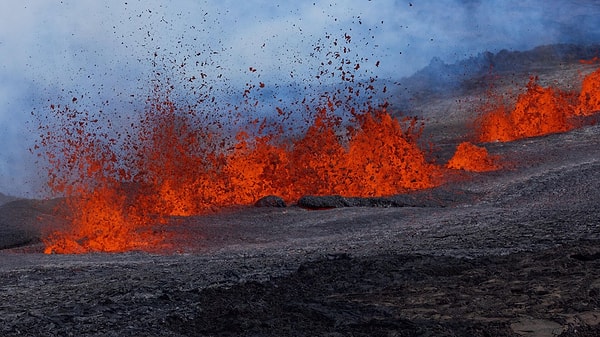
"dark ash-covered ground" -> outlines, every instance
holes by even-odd
[[[485,145],[494,154],[501,154],[510,165],[500,172],[458,175],[454,181],[433,190],[400,197],[408,207],[347,207],[313,211],[293,206],[285,208],[241,208],[214,215],[172,219],[173,240],[181,247],[177,253],[166,255],[133,252],[121,254],[42,255],[39,241],[40,223],[52,220],[47,202],[17,200],[0,206],[0,246],[8,249],[0,250],[0,336],[439,336],[600,336],[600,126],[588,126],[571,132],[511,142]],[[585,67],[569,66],[541,76],[560,79]],[[442,142],[440,159],[451,155]],[[454,139],[451,131],[440,135],[438,140]]]

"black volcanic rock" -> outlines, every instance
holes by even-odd
[[[337,195],[321,196],[316,196],[308,195],[301,197],[298,201],[298,206],[309,209],[325,209],[336,208],[349,207],[353,205],[345,198],[341,196]]]
[[[0,308],[0,336],[275,336],[446,336],[501,337],[532,336],[591,337],[600,335],[600,212],[600,124],[562,133],[505,143],[489,143],[485,147],[506,159],[507,168],[496,172],[451,174],[449,182],[436,188],[380,198],[328,197],[304,197],[318,204],[366,206],[360,209],[335,208],[320,213],[293,207],[282,209],[235,208],[230,212],[169,219],[164,232],[176,243],[183,239],[181,253],[169,254],[142,253],[49,255],[0,251],[0,278],[2,301]],[[25,238],[24,224],[47,223],[56,205],[37,201],[19,201],[0,206],[0,243],[11,232],[15,239]],[[416,206],[403,209],[376,209],[395,206]],[[569,73],[562,69],[551,76],[555,78]],[[435,116],[444,116],[445,110],[436,110]]]
[[[447,188],[442,189],[434,189],[394,195],[378,197],[345,197],[337,195],[319,196],[308,195],[301,197],[297,204],[300,207],[310,209],[325,209],[349,207],[446,207],[467,202],[473,202],[479,196],[475,193],[459,189]]]
[[[278,207],[283,208],[288,206],[286,204],[282,197],[272,195],[268,195],[268,196],[263,197],[256,201],[254,205],[256,207]]]

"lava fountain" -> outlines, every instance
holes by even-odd
[[[545,88],[538,85],[536,77],[532,77],[527,85],[526,91],[518,96],[515,107],[511,110],[504,105],[500,105],[491,111],[484,114],[476,121],[478,129],[478,140],[482,142],[500,141],[504,142],[519,139],[544,135],[552,133],[564,132],[572,129],[576,126],[572,121],[574,110],[572,103],[572,95],[553,88]]]
[[[343,104],[333,97],[314,109],[312,122],[304,127],[304,133],[297,135],[284,134],[282,125],[239,130],[234,137],[219,131],[228,128],[211,126],[198,117],[199,111],[178,108],[175,102],[155,92],[156,96],[149,100],[143,118],[129,127],[135,131],[113,139],[98,116],[67,106],[51,106],[55,123],[43,126],[39,147],[48,161],[49,187],[54,193],[64,195],[69,215],[66,227],[45,237],[46,253],[118,252],[132,250],[158,250],[167,248],[165,229],[160,226],[170,216],[185,216],[210,212],[234,205],[249,205],[265,195],[279,195],[290,203],[307,194],[318,195],[338,194],[348,196],[378,196],[396,194],[435,186],[441,182],[441,167],[428,161],[418,142],[421,132],[420,124],[412,119],[399,120],[388,114],[386,105],[365,108],[361,113],[352,108],[345,119],[335,114]]]
[[[473,144],[469,142],[463,142],[458,145],[455,153],[446,166],[451,169],[464,170],[474,172],[485,172],[497,170],[501,168],[500,160],[500,156],[490,155],[485,148]]]
[[[501,141],[502,142],[568,131],[578,126],[576,116],[590,116],[600,110],[600,68],[585,77],[582,82],[582,88],[579,94],[572,92],[566,92],[550,87],[544,88],[537,83],[537,77],[531,77],[525,92],[518,96],[514,108],[509,108],[504,104],[500,104],[481,115],[475,122],[476,126],[477,140],[483,142]]]
[[[582,83],[582,88],[579,97],[578,105],[575,111],[578,115],[583,116],[587,116],[591,115],[600,111],[600,68],[585,77]]]
[[[423,125],[410,118],[399,120],[391,115],[386,104],[352,106],[352,96],[320,95],[328,98],[313,106],[303,106],[312,116],[305,125],[285,127],[283,121],[291,113],[277,107],[281,121],[253,120],[244,124],[234,118],[229,126],[210,118],[196,107],[180,107],[169,95],[170,89],[155,87],[139,120],[133,120],[125,134],[116,132],[102,114],[78,110],[76,97],[70,105],[50,105],[50,119],[41,124],[39,141],[35,148],[48,164],[48,185],[53,193],[64,196],[66,212],[65,226],[47,235],[44,240],[46,253],[122,252],[131,250],[160,251],[173,248],[168,245],[168,217],[202,214],[237,205],[249,205],[266,195],[277,195],[293,203],[304,195],[385,196],[434,187],[442,183],[445,167],[428,161],[419,144]],[[532,77],[524,94],[518,95],[514,109],[502,105],[477,119],[478,141],[507,141],[569,130],[575,127],[574,115],[588,116],[598,110],[600,74],[598,70],[585,78],[579,95],[541,86]],[[501,169],[498,157],[489,155],[485,148],[466,142],[459,145],[445,168],[479,172]],[[351,95],[356,91],[345,88]]]

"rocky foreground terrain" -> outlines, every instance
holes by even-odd
[[[405,202],[388,207],[347,207],[313,210],[292,206],[281,208],[237,208],[213,215],[172,218],[168,228],[177,251],[167,254],[132,252],[119,254],[43,255],[39,239],[44,224],[51,220],[52,201],[12,200],[0,207],[0,291],[0,336],[525,336],[600,336],[600,125],[588,125],[574,131],[505,143],[484,144],[490,153],[502,156],[506,168],[490,173],[460,173],[438,188],[396,198]],[[441,161],[448,159],[460,133],[457,121],[469,119],[465,103],[454,97],[431,102],[429,134],[440,144],[436,157]],[[540,74],[540,81],[557,82],[591,69],[589,65],[568,64]]]

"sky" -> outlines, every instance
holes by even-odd
[[[485,51],[524,50],[550,43],[600,43],[600,5],[597,1],[491,0],[436,0],[424,1],[374,0],[318,1],[228,0],[180,1],[136,0],[5,0],[0,6],[0,150],[0,192],[25,197],[36,196],[41,184],[34,157],[29,150],[40,135],[32,115],[44,115],[52,104],[66,104],[78,96],[81,109],[104,109],[120,115],[142,110],[156,72],[168,72],[177,86],[185,87],[192,75],[224,95],[238,95],[248,82],[278,83],[272,90],[273,95],[287,83],[325,84],[339,80],[337,76],[315,79],[331,56],[327,54],[348,47],[347,58],[361,64],[357,76],[399,79],[424,67],[436,56],[449,64]]]

